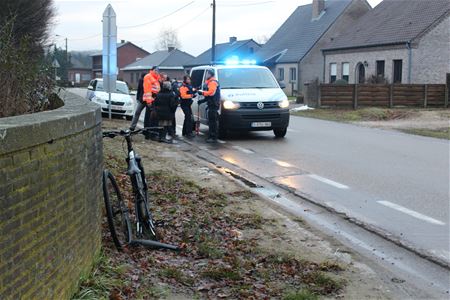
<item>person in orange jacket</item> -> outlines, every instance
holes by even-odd
[[[156,127],[158,123],[155,113],[153,111],[153,103],[156,96],[159,92],[161,88],[160,79],[159,68],[154,66],[144,78],[144,82],[143,83],[144,87],[144,91],[143,100],[147,106],[145,114],[144,123],[144,127]],[[153,134],[146,133],[146,139],[151,139]],[[156,136],[156,132],[153,136],[157,137]]]
[[[196,136],[192,133],[193,127],[193,121],[192,106],[193,100],[192,100],[196,93],[194,89],[191,84],[191,77],[187,75],[183,79],[183,83],[179,89],[180,99],[181,97],[180,105],[182,109],[185,116],[184,122],[183,124],[182,135],[191,138]]]
[[[217,143],[218,135],[218,113],[220,106],[220,86],[218,82],[215,77],[215,71],[211,69],[206,71],[206,82],[205,80],[206,88],[204,91],[198,91],[198,95],[202,95],[206,98],[197,102],[199,105],[206,102],[208,107],[208,114],[209,136],[206,142],[209,143]]]

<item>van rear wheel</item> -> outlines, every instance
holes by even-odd
[[[277,138],[283,138],[285,137],[287,132],[287,128],[281,128],[276,129],[273,129],[274,133]]]

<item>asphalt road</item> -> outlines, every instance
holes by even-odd
[[[195,144],[228,162],[295,192],[313,201],[334,209],[383,233],[387,236],[436,259],[450,264],[450,253],[449,148],[449,141],[417,136],[391,131],[361,127],[353,125],[299,117],[292,117],[287,137],[283,139],[275,139],[272,132],[234,134],[214,147],[204,143],[207,127],[202,126],[202,135],[192,140]],[[177,116],[180,134],[183,115],[179,109]],[[75,93],[85,97],[85,90],[73,89]]]
[[[391,238],[440,260],[450,263],[450,235],[449,220],[450,214],[449,191],[449,141],[404,134],[404,133],[368,128],[352,125],[293,116],[286,139],[275,139],[272,132],[263,132],[243,134],[234,134],[217,146],[204,145],[204,136],[196,137],[195,142],[223,159],[252,173],[292,190],[309,199],[332,208],[383,233]],[[202,127],[203,134],[207,134],[207,127]],[[180,113],[178,120],[183,119]]]

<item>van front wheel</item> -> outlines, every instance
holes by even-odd
[[[283,128],[279,129],[275,129],[273,130],[276,137],[279,138],[284,138],[287,132],[287,128]]]

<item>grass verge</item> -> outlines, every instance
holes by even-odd
[[[367,108],[361,108],[356,110],[350,109],[332,109],[322,108],[311,110],[291,112],[292,115],[315,118],[319,119],[343,122],[377,121],[384,121],[404,119],[413,117],[418,114],[417,109],[392,109],[382,108],[371,107]]]
[[[450,140],[450,126],[449,128],[431,129],[402,129],[401,131],[406,133],[424,136],[430,137]]]

